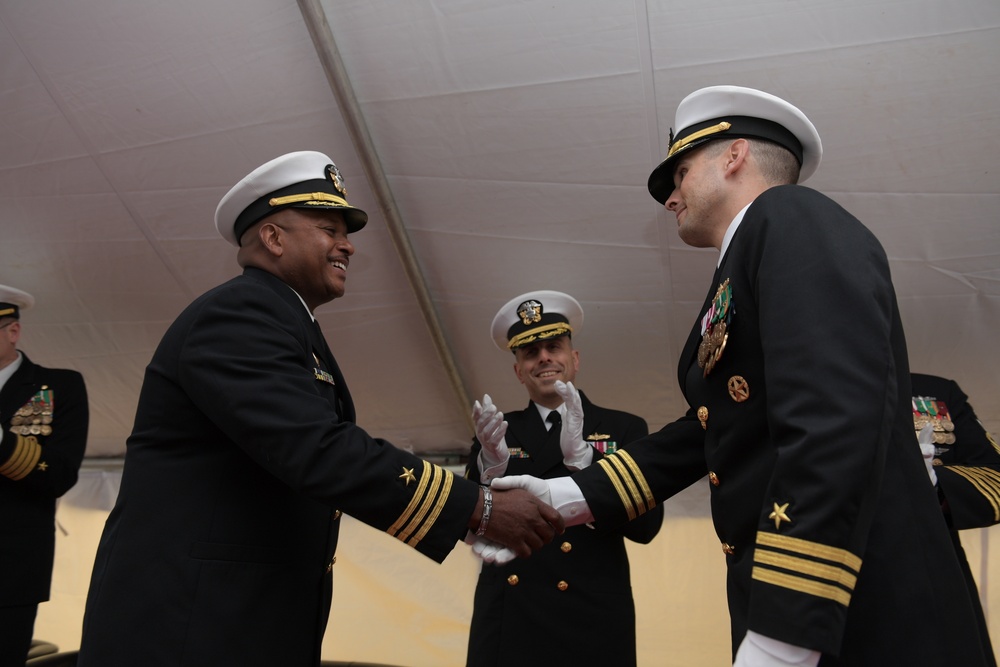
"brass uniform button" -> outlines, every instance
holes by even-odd
[[[723,542],[721,546],[723,551],[726,555],[733,555],[735,552],[735,548],[731,545],[727,543]]]
[[[708,409],[706,406],[700,406],[697,410],[697,417],[700,422],[703,429],[707,429]]]
[[[941,466],[943,465],[943,461],[939,458],[934,458],[932,462],[933,466]]]
[[[336,521],[340,519],[343,513],[339,510],[335,510],[334,514],[333,515],[333,521]]]
[[[510,574],[507,579],[507,583],[512,586],[516,586],[519,582],[519,577],[515,574]]]
[[[331,572],[337,560],[336,555],[334,555],[327,567],[325,572],[329,573]]]
[[[564,553],[568,553],[572,550],[572,546],[570,542],[563,542],[560,547],[560,550]]]
[[[558,590],[562,591],[566,591],[569,587],[569,585],[566,581],[562,580],[558,582],[557,586]]]
[[[714,486],[719,487],[720,483],[719,477],[717,475],[714,471],[710,471],[708,475],[710,483]]]

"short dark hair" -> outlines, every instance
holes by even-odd
[[[771,141],[756,139],[747,139],[751,146],[751,152],[762,175],[768,183],[775,185],[788,184],[794,184],[798,182],[800,171],[800,164],[791,151],[780,145]]]

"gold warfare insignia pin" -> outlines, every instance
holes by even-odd
[[[539,322],[542,316],[543,308],[541,303],[534,300],[523,302],[518,308],[517,313],[524,325],[528,325]]]

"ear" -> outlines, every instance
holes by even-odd
[[[20,333],[21,329],[19,321],[15,321],[7,327],[5,328],[8,333],[8,337],[11,343],[15,344],[19,341]]]
[[[265,221],[259,225],[257,232],[258,237],[263,248],[270,254],[276,257],[280,257],[283,253],[284,249],[283,245],[284,241],[284,230],[279,226],[273,222]]]
[[[725,175],[730,176],[739,171],[745,165],[750,148],[750,143],[745,139],[741,138],[733,141],[730,145],[725,153],[726,164]]]

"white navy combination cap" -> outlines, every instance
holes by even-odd
[[[333,209],[343,211],[348,233],[356,232],[365,226],[368,218],[365,212],[349,205],[343,176],[331,159],[323,153],[312,151],[300,151],[286,154],[261,165],[241,180],[221,199],[215,214],[216,228],[223,238],[239,247],[242,234],[254,224],[267,216],[287,208]]]
[[[24,291],[4,285],[0,285],[0,317],[12,317],[19,320],[20,311],[31,308],[35,302],[34,297]]]
[[[822,156],[822,144],[816,128],[801,110],[782,99],[768,93],[745,87],[724,85],[703,88],[690,94],[681,101],[676,111],[674,127],[671,131],[667,156],[653,171],[648,180],[648,191],[662,206],[674,190],[674,168],[677,160],[686,152],[711,140],[745,138],[767,140],[783,146],[795,156],[801,166],[798,182],[803,182],[816,171]]]
[[[583,311],[578,301],[568,294],[556,291],[543,290],[525,293],[507,302],[497,313],[491,325],[491,335],[497,347],[504,351],[513,350],[536,341],[549,339],[571,334],[579,330],[583,322]]]

